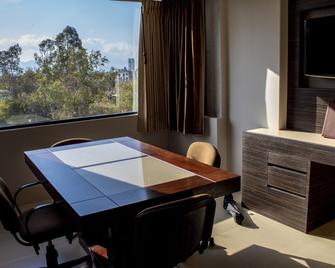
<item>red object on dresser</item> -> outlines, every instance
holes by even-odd
[[[321,135],[326,138],[331,138],[335,139],[335,103],[334,101],[330,103],[329,102],[326,113],[323,127]]]

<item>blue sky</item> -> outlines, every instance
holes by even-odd
[[[133,57],[137,60],[140,13],[140,4],[132,2],[122,2],[107,0],[0,0],[0,50],[8,49],[9,46],[19,42],[23,51],[21,58],[22,66],[30,66],[33,62],[33,53],[37,52],[39,43],[46,38],[53,38],[59,33],[68,25],[76,28],[85,48],[89,50],[100,50],[110,61],[109,66],[120,68],[127,66],[128,58]]]

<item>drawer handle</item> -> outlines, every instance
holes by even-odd
[[[267,187],[271,189],[272,190],[278,191],[282,193],[288,194],[292,196],[297,197],[304,199],[305,199],[307,198],[303,195],[295,193],[285,190],[282,189],[268,184]]]
[[[306,174],[308,173],[306,172],[295,169],[286,167],[287,166],[283,166],[276,164],[268,163],[268,166],[272,166],[287,170],[301,174],[307,175]]]

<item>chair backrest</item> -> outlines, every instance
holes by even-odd
[[[20,223],[17,215],[13,198],[8,186],[4,180],[0,177],[0,220],[5,230],[15,233],[19,230]]]
[[[183,199],[148,208],[140,212],[135,219],[135,239],[133,253],[134,251],[134,267],[146,268],[161,267],[159,268],[172,267],[183,261],[184,261],[200,248],[201,240],[207,245],[211,236],[215,210],[215,200],[209,195],[200,195]]]
[[[69,138],[71,139],[67,139],[59,141],[55,143],[51,146],[52,148],[55,147],[63,146],[68,145],[77,144],[87,142],[93,141],[91,139],[85,138]]]
[[[211,166],[220,167],[221,158],[219,153],[215,147],[211,144],[206,142],[195,142],[190,145],[190,146],[187,152],[187,158],[189,158],[200,162]]]

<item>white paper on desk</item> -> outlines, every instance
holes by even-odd
[[[113,142],[115,143],[102,144],[71,149],[66,149],[58,151],[51,152],[64,163],[72,167],[76,168],[104,163],[112,162],[132,158],[141,157],[147,155],[138,151],[123,145],[119,143]]]
[[[116,162],[77,169],[75,171],[83,177],[94,184],[97,188],[96,181],[99,180],[102,184],[100,185],[108,185],[108,179],[114,179],[131,184],[142,187],[155,185],[180,179],[190,177],[195,175],[194,173],[165,162],[150,156],[143,157]]]

